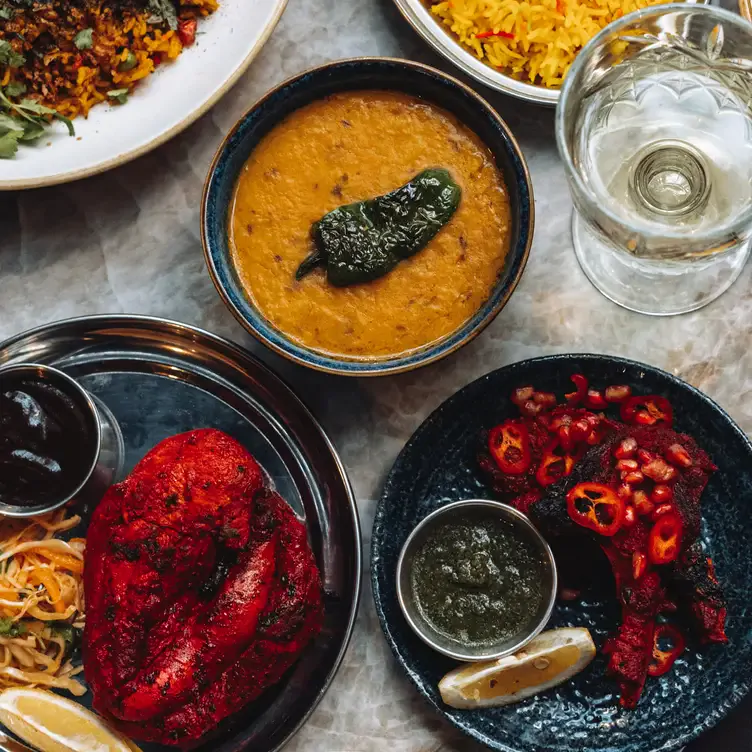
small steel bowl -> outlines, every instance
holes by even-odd
[[[550,548],[542,536],[527,517],[509,505],[489,500],[465,500],[451,503],[438,509],[426,517],[413,529],[402,548],[397,564],[396,581],[397,597],[406,621],[418,636],[433,649],[455,660],[471,662],[493,660],[513,653],[519,650],[542,631],[548,622],[554,605],[557,591],[557,571],[553,555]],[[538,611],[518,634],[507,640],[494,645],[470,646],[439,633],[422,616],[413,596],[410,581],[412,559],[426,539],[428,533],[439,524],[444,523],[453,518],[466,518],[475,514],[494,515],[513,524],[519,533],[537,548],[544,563],[545,582],[543,583],[545,596]]]
[[[410,61],[386,58],[357,58],[332,62],[297,75],[274,88],[253,106],[230,131],[216,153],[206,181],[201,210],[201,235],[208,271],[219,294],[229,309],[246,330],[278,354],[301,365],[325,372],[348,376],[378,376],[407,371],[432,363],[454,352],[477,336],[496,316],[506,304],[521,278],[532,243],[535,209],[532,184],[523,153],[507,125],[489,103],[465,84],[433,68]],[[435,342],[406,353],[386,357],[358,358],[327,354],[301,345],[269,322],[245,292],[231,259],[228,223],[235,184],[247,160],[263,137],[295,110],[335,93],[361,90],[395,91],[418,97],[449,112],[476,134],[489,149],[506,184],[510,203],[511,223],[508,252],[497,280],[487,299],[471,317],[454,332]]]
[[[0,503],[0,514],[12,517],[27,517],[50,512],[74,500],[81,503],[98,502],[104,492],[120,474],[124,455],[122,434],[114,417],[106,406],[97,398],[90,394],[74,379],[58,369],[45,365],[28,363],[0,367],[0,390],[4,379],[11,376],[46,382],[58,389],[73,402],[82,415],[93,435],[91,454],[80,482],[70,493],[63,494],[53,502],[32,506],[19,506]],[[71,436],[71,441],[80,441],[80,437]]]

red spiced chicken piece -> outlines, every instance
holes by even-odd
[[[83,644],[86,676],[94,695],[94,707],[122,731],[135,739],[187,746],[254,699],[283,676],[321,627],[322,603],[318,571],[303,526],[283,499],[265,487],[262,471],[252,456],[230,436],[208,428],[172,437],[157,445],[136,467],[128,479],[110,489],[97,508],[89,528],[84,576],[88,611]]]

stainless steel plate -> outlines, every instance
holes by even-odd
[[[149,317],[127,316],[96,316],[69,320],[41,327],[0,343],[0,365],[29,361],[53,365],[71,375],[109,407],[122,429],[125,447],[124,473],[128,473],[149,449],[166,437],[195,428],[212,427],[226,432],[243,444],[267,471],[276,488],[305,522],[321,573],[325,595],[325,621],[322,633],[282,681],[244,711],[225,722],[199,749],[203,752],[268,752],[279,749],[301,726],[326,691],[339,666],[351,634],[358,605],[361,570],[360,530],[354,497],[344,469],[332,445],[309,411],[280,379],[247,352],[225,340],[186,325]],[[147,744],[143,750],[168,749]]]

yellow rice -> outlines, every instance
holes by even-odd
[[[56,9],[54,0],[35,0],[29,11],[20,11],[9,21],[0,24],[0,38],[9,41],[16,51],[24,55],[26,63],[18,69],[0,64],[0,88],[16,81],[26,87],[25,96],[35,99],[68,117],[87,116],[92,106],[102,102],[114,102],[107,94],[114,90],[132,90],[162,63],[174,61],[184,49],[178,33],[165,26],[149,23],[150,13],[146,11],[126,11],[120,17],[113,13],[107,0],[93,0],[75,14]],[[218,0],[178,0],[178,14],[181,19],[202,18],[214,12],[218,6]],[[50,34],[54,42],[42,57],[32,55],[31,46],[41,34]],[[79,50],[74,43],[76,34],[86,28],[91,28],[94,47],[90,50]],[[135,58],[135,65],[124,72],[121,65],[131,53]]]
[[[431,10],[474,55],[492,67],[516,79],[551,88],[558,88],[579,50],[596,34],[610,22],[632,11],[669,0],[535,0],[531,2],[513,0],[443,0],[432,5]],[[502,35],[479,39],[476,35],[486,35],[490,32]]]

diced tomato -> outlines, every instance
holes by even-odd
[[[178,23],[178,36],[183,46],[188,47],[193,45],[195,41],[197,26],[197,19],[190,19],[188,20],[180,20]]]

